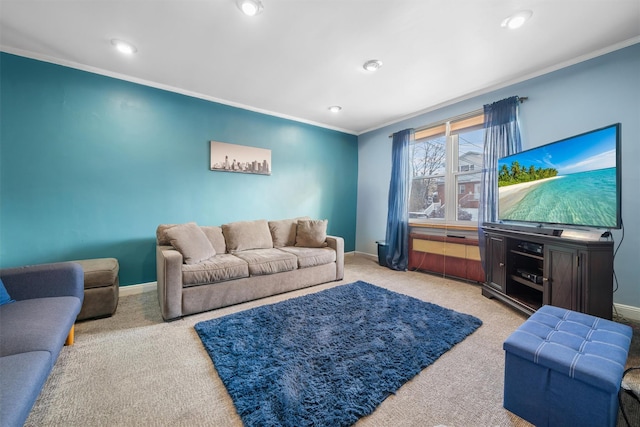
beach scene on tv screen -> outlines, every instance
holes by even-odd
[[[503,221],[518,221],[544,223],[569,224],[609,228],[617,226],[617,214],[616,127],[609,127],[600,130],[522,152],[499,160],[498,165],[499,219]]]

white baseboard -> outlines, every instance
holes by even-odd
[[[124,297],[122,296],[127,296],[140,294],[146,292],[155,292],[157,287],[157,282],[147,282],[149,283],[136,284],[134,285],[120,286],[119,291],[119,296]]]
[[[614,303],[614,316],[617,312],[617,314],[630,320],[640,321],[640,307],[631,306],[627,305]]]

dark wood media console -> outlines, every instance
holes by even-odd
[[[552,305],[608,319],[612,319],[613,293],[613,241],[568,239],[558,236],[537,234],[491,227],[483,227],[486,241],[486,281],[483,285],[482,293],[485,297],[498,299],[526,314],[531,314],[543,305]]]

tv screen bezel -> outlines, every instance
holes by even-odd
[[[532,148],[523,151],[499,158],[496,166],[498,175],[500,164],[503,160],[529,152],[537,150],[543,151],[547,147],[563,143],[611,128],[615,128],[616,188],[616,222],[615,226],[604,225],[600,224],[581,224],[560,222],[507,219],[502,219],[500,213],[499,190],[496,186],[497,206],[497,224],[522,224],[526,226],[533,226],[542,227],[546,226],[585,229],[622,229],[621,196],[622,177],[621,172],[621,123],[614,123],[612,124],[578,134]]]

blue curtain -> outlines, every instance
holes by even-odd
[[[478,216],[478,228],[480,251],[482,264],[486,272],[485,253],[485,240],[484,233],[481,227],[485,222],[497,222],[498,207],[497,166],[498,159],[505,156],[519,152],[522,150],[518,119],[519,98],[514,96],[484,106],[484,126],[485,130],[483,164],[481,182],[480,205]]]
[[[414,129],[408,129],[393,134],[392,147],[392,167],[388,203],[388,211],[386,235],[387,252],[386,261],[387,266],[393,270],[406,271],[408,264],[408,204],[411,184],[410,175],[410,144],[414,137]]]

